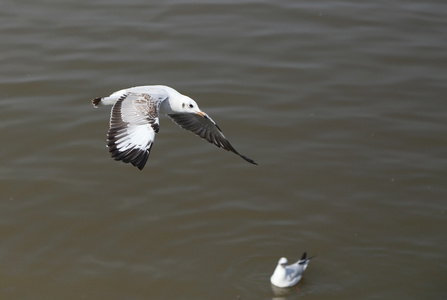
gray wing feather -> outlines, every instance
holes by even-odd
[[[214,121],[207,115],[203,117],[201,115],[193,113],[184,113],[180,114],[168,114],[169,117],[181,127],[192,132],[211,143],[215,144],[218,147],[234,153],[238,155],[248,162],[253,164],[257,164],[254,161],[238,153],[225,137],[220,129]]]
[[[107,145],[113,159],[130,163],[141,170],[145,165],[149,156],[155,135],[159,130],[159,106],[164,99],[147,94],[126,93],[115,103],[112,109],[110,121],[110,127],[107,136]]]

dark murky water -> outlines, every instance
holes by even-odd
[[[447,295],[447,204],[447,84],[447,4],[443,1],[377,1],[369,3],[354,1],[191,1],[166,1],[161,4],[144,1],[66,1],[3,1],[0,20],[0,109],[2,150],[0,156],[0,298],[5,299],[415,299],[444,299]],[[260,163],[255,167],[179,128],[167,118],[161,118],[161,128],[144,171],[112,160],[104,146],[110,108],[93,109],[90,100],[128,86],[164,83],[191,97],[216,121],[237,150]],[[280,295],[271,289],[269,278],[280,256],[295,260],[305,251],[315,256],[299,285]]]

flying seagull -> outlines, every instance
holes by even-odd
[[[107,136],[107,145],[112,157],[116,160],[131,164],[142,170],[146,163],[156,134],[159,130],[159,117],[160,113],[167,115],[181,127],[192,132],[218,147],[234,153],[238,155],[248,162],[257,165],[254,161],[238,153],[229,142],[215,122],[205,113],[201,111],[196,102],[189,97],[181,94],[171,87],[160,85],[152,85],[150,86],[139,86],[120,90],[107,97],[99,97],[92,100],[94,107],[105,105],[113,105],[110,120],[110,126]]]
[[[303,273],[306,269],[309,262],[311,258],[307,258],[306,252],[305,251],[300,260],[293,264],[287,265],[288,261],[287,258],[283,257],[279,259],[278,264],[273,274],[270,279],[270,280],[273,285],[281,288],[290,287],[298,283],[301,278]]]

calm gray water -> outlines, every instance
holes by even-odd
[[[101,0],[79,1],[5,1],[0,2],[0,121],[1,137],[0,174],[0,299],[447,299],[447,3],[443,1],[226,1],[109,1]],[[129,86],[164,83],[193,98],[217,123],[237,150],[258,162],[259,166],[250,165],[235,155],[208,144],[164,117],[148,163],[142,171],[111,159],[105,144],[110,107],[92,108],[91,99]],[[298,286],[284,291],[273,290],[268,279],[281,255],[296,260],[305,251],[315,256]]]

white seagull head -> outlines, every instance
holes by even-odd
[[[287,258],[283,257],[279,259],[278,264],[279,265],[283,266],[284,268],[288,262]]]
[[[198,105],[194,100],[187,96],[182,96],[182,98],[180,102],[178,103],[181,103],[181,109],[178,110],[178,112],[185,113],[195,113],[199,114],[202,113],[202,112]]]

